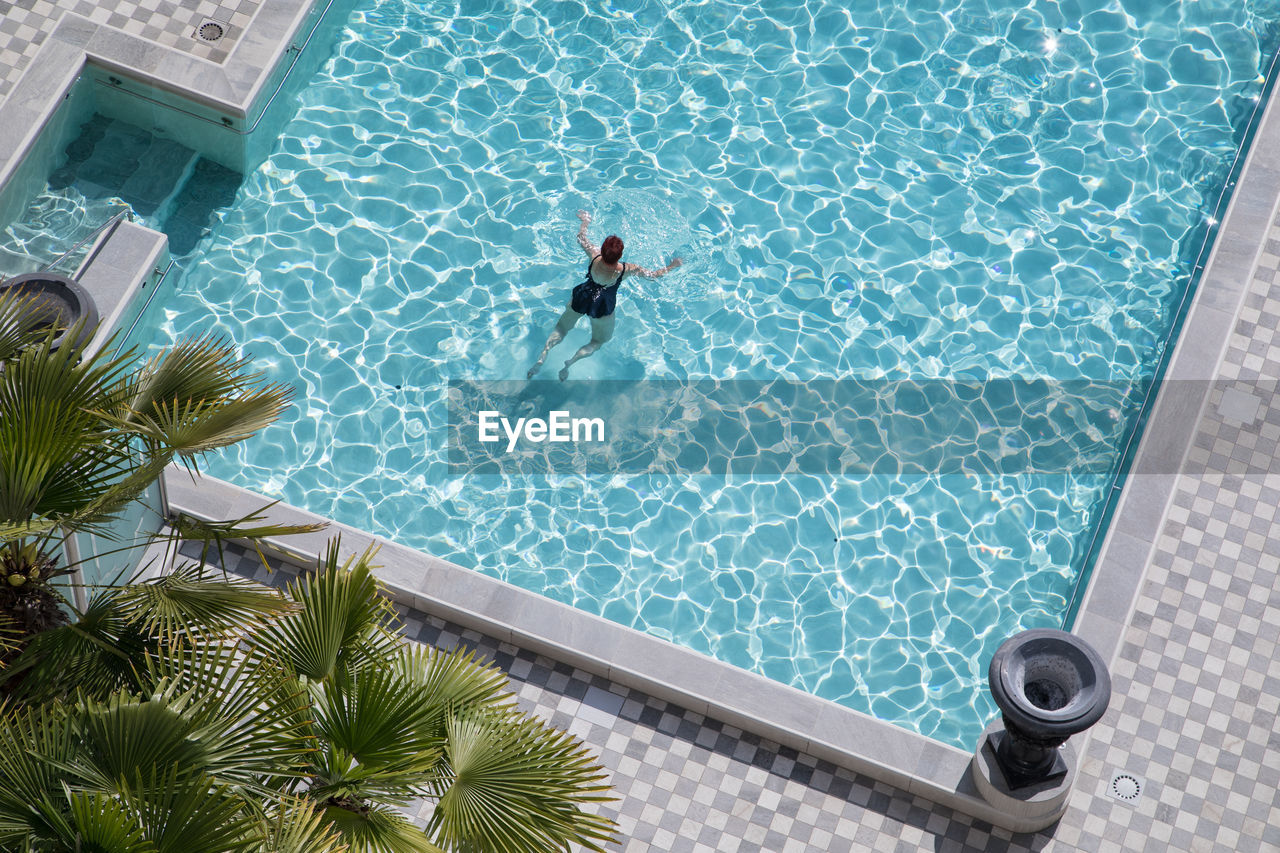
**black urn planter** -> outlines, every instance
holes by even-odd
[[[82,343],[93,334],[98,324],[99,316],[95,303],[85,288],[71,278],[54,273],[41,272],[17,276],[0,283],[0,293],[10,292],[15,290],[31,298],[29,314],[32,328],[46,329],[56,325],[64,330],[55,338],[54,348],[72,342],[67,340],[67,335],[73,325],[84,318],[74,343]]]
[[[1058,749],[1069,737],[1094,725],[1106,711],[1112,691],[1109,674],[1099,654],[1086,642],[1068,632],[1052,629],[1033,629],[1014,636],[1000,646],[989,665],[988,680],[993,697],[1002,714],[1005,732],[988,740],[987,747],[994,750],[995,761],[1011,790],[1062,779],[1068,771]]]

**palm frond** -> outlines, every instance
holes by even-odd
[[[63,527],[85,529],[101,526],[104,520],[111,520],[120,512],[134,502],[160,477],[164,470],[173,460],[172,454],[164,452],[142,453],[131,444],[127,451],[127,461],[110,470],[84,472],[81,476],[88,478],[100,478],[98,494],[89,500],[84,500],[61,517]]]
[[[235,345],[211,335],[184,341],[150,359],[144,367],[134,373],[120,389],[115,408],[117,417],[126,418],[132,415],[149,416],[157,405],[174,400],[216,400],[262,384],[263,374],[250,370],[251,361],[237,356]]]
[[[428,792],[427,784],[442,756],[443,731],[432,732],[428,724],[436,711],[422,704],[406,679],[386,669],[369,667],[356,673],[340,673],[312,688],[315,720],[313,730],[321,745],[318,753],[310,758],[315,768],[312,792],[315,796],[406,803]]]
[[[54,517],[99,496],[114,478],[131,467],[131,452],[125,439],[112,435],[90,409],[102,403],[122,365],[119,360],[97,355],[83,362],[78,360],[82,348],[68,345],[51,352],[46,345],[27,350],[0,374],[0,519],[19,524],[33,517]]]
[[[415,645],[401,650],[395,661],[395,670],[405,679],[423,707],[430,710],[430,725],[442,732],[444,717],[450,713],[460,713],[484,707],[494,710],[509,710],[515,707],[515,698],[506,675],[494,665],[484,663],[476,659],[474,651],[462,647],[449,651],[422,645]]]
[[[189,460],[203,452],[240,441],[274,421],[292,399],[293,390],[284,385],[265,383],[262,374],[249,371],[249,361],[236,356],[234,346],[210,336],[181,343],[151,360],[124,385],[109,411],[101,412],[104,418],[123,430],[138,435]]]
[[[427,835],[401,814],[389,808],[378,805],[356,809],[346,808],[339,804],[329,803],[324,807],[323,816],[350,847],[351,853],[446,853],[430,841]]]
[[[202,727],[183,713],[183,708],[163,697],[144,698],[117,692],[101,703],[90,701],[83,703],[77,716],[82,748],[66,763],[77,775],[99,789],[120,791],[138,771],[175,766],[190,772],[208,772],[210,746],[199,737]]]
[[[25,709],[4,708],[0,713],[0,849],[19,849],[32,839],[64,837],[69,829],[64,813],[65,807],[63,785],[67,778],[60,766],[75,753],[76,741],[71,718],[65,707],[53,705]]]
[[[28,702],[47,700],[79,691],[87,696],[104,697],[119,686],[136,685],[138,672],[134,662],[141,662],[151,643],[126,617],[118,603],[119,590],[109,589],[97,594],[74,623],[34,635],[23,651],[0,675],[0,682],[11,695]]]
[[[193,772],[207,773],[256,796],[271,796],[272,791],[294,779],[302,765],[301,757],[311,748],[305,731],[306,717],[299,711],[301,688],[273,661],[239,655],[233,646],[201,646],[177,654],[162,651],[155,655],[144,681],[146,692],[133,695],[117,692],[104,702],[82,701],[77,718],[82,747],[68,763],[70,770],[99,789],[110,790],[137,769],[177,765]],[[181,671],[181,676],[169,677],[165,671]]]
[[[180,345],[153,360],[146,368],[130,373],[132,352],[112,357],[100,352],[85,358],[84,343],[51,350],[50,339],[26,349],[0,372],[0,536],[7,540],[59,524],[69,528],[99,530],[150,485],[176,456],[190,463],[199,453],[242,440],[275,419],[288,403],[292,393],[283,386],[265,384],[230,347],[205,338]],[[4,338],[6,320],[0,305],[0,339]]]
[[[47,536],[61,528],[61,521],[57,519],[37,517],[18,522],[12,522],[0,521],[0,543],[4,543],[41,536]]]
[[[19,651],[22,632],[10,616],[6,613],[0,612],[0,669],[4,668],[9,657]]]
[[[340,542],[334,539],[316,572],[299,578],[288,587],[289,596],[301,605],[300,611],[276,620],[260,634],[258,641],[271,644],[292,666],[298,674],[312,680],[328,679],[341,671],[352,671],[370,664],[388,662],[397,651],[397,639],[392,630],[397,623],[394,610],[384,596],[368,565],[375,552],[372,548],[354,560],[350,559],[339,565]]]
[[[406,680],[387,670],[370,668],[357,673],[341,674],[318,687],[315,692],[316,730],[318,735],[345,750],[366,766],[399,763],[407,755],[432,749],[440,745],[439,740],[424,732],[433,710],[425,706]]]
[[[263,791],[289,785],[300,773],[305,757],[314,749],[310,726],[313,716],[307,691],[280,662],[232,642],[220,643],[200,641],[192,645],[163,645],[148,661],[141,693],[166,704],[192,726],[193,735],[203,744],[205,769],[223,779]]]
[[[122,587],[117,600],[125,617],[138,624],[143,632],[165,636],[195,633],[207,636],[220,636],[232,631],[253,632],[274,616],[296,610],[297,606],[288,600],[278,591],[249,580],[227,575],[221,578],[209,578],[200,565],[184,564],[159,578]]]
[[[274,422],[289,404],[289,391],[284,385],[275,385],[244,392],[237,397],[208,400],[202,399],[178,399],[168,402],[155,402],[149,415],[132,415],[126,426],[142,438],[168,450],[188,461],[201,454],[242,441]]]
[[[10,361],[18,357],[22,351],[38,345],[52,335],[57,335],[58,329],[40,329],[40,323],[32,323],[33,309],[37,299],[29,294],[24,294],[16,290],[0,291],[0,362]]]
[[[521,715],[482,712],[449,717],[446,749],[448,764],[440,797],[427,828],[429,834],[448,849],[480,849],[502,853],[559,853],[572,842],[591,850],[602,850],[598,843],[613,840],[614,822],[581,809],[584,805],[609,801],[607,776],[594,757],[576,738],[539,720]]]
[[[323,817],[321,806],[303,797],[287,797],[280,802],[269,816],[263,840],[257,853],[347,853],[349,847]]]
[[[255,549],[263,566],[269,568],[267,559],[261,548],[261,542],[266,539],[317,532],[328,526],[323,522],[304,524],[257,524],[267,518],[266,513],[279,502],[273,502],[238,519],[210,521],[195,518],[181,513],[170,522],[170,542],[191,541],[202,543],[201,563],[205,565],[210,545],[216,547],[219,565],[226,565],[223,544],[230,541],[247,542]]]
[[[156,853],[156,846],[145,838],[145,832],[131,809],[111,795],[103,792],[77,792],[68,794],[69,822],[73,837],[62,839],[67,849],[85,853]]]
[[[137,815],[148,839],[159,853],[255,853],[261,838],[261,822],[243,796],[208,774],[194,772],[177,764],[164,768],[139,769],[118,782],[119,795]]]
[[[361,764],[350,753],[320,739],[318,750],[309,756],[307,794],[318,799],[349,803],[405,806],[429,794],[432,781],[440,762],[440,752],[418,752],[406,755],[397,762],[370,766]]]

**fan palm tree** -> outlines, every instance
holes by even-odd
[[[94,350],[75,333],[66,335],[62,346],[53,346],[59,329],[32,327],[30,301],[14,294],[0,295],[0,629],[9,629],[9,653],[27,637],[65,621],[64,602],[50,582],[70,568],[57,565],[62,538],[75,531],[105,532],[107,524],[154,483],[166,466],[178,459],[193,468],[200,454],[243,440],[274,420],[288,403],[292,392],[282,385],[266,383],[228,344],[207,338],[182,343],[139,366],[133,354]]]
[[[29,329],[21,300],[0,297],[0,650],[0,783],[0,848],[30,851],[320,853],[343,850],[396,853],[535,853],[568,850],[571,842],[595,850],[612,835],[612,823],[581,808],[608,799],[603,772],[578,741],[518,712],[502,674],[463,654],[408,648],[398,639],[398,620],[369,568],[371,553],[341,566],[335,542],[315,574],[293,584],[287,596],[257,584],[211,573],[202,562],[178,567],[158,580],[99,588],[82,612],[65,602],[50,582],[68,569],[56,565],[58,543],[70,531],[100,532],[176,459],[193,467],[200,454],[244,439],[274,419],[290,399],[287,388],[266,384],[226,345],[206,338],[180,345],[137,368],[131,354],[110,355],[75,344],[53,348],[54,331]],[[178,533],[212,540],[286,533],[251,516],[227,523],[177,522]],[[405,817],[402,809],[421,798],[436,800],[425,832]]]
[[[296,580],[284,593],[190,564],[154,581],[101,591],[78,622],[36,636],[3,677],[18,684],[0,712],[0,849],[221,852],[226,851],[346,850],[373,853],[536,853],[568,850],[571,842],[593,850],[612,837],[613,823],[582,808],[609,799],[603,771],[578,740],[518,711],[503,674],[464,651],[447,652],[403,643],[398,618],[370,569],[371,552],[341,564],[335,541],[314,573]],[[422,798],[435,801],[425,831],[407,819],[402,809]]]

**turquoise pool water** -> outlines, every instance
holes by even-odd
[[[574,211],[593,212],[592,238],[621,233],[631,261],[654,267],[678,252],[687,265],[655,283],[631,282],[620,295],[616,338],[572,373],[580,379],[1036,377],[1149,380],[1192,278],[1192,265],[1274,49],[1280,5],[1266,2],[887,2],[858,5],[824,2],[463,4],[361,1],[274,151],[209,227],[195,233],[177,290],[149,313],[135,338],[158,346],[211,328],[236,340],[274,377],[296,385],[300,402],[276,427],[207,465],[215,474],[966,748],[995,711],[983,688],[986,663],[1001,640],[1022,628],[1061,625],[1112,480],[1107,473],[1022,471],[999,476],[649,475],[449,476],[444,449],[446,380],[522,378],[582,273]],[[1125,438],[1135,409],[1120,407],[1104,437]],[[584,323],[552,357],[555,367],[588,337]]]

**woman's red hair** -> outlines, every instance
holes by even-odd
[[[623,252],[624,246],[623,241],[617,235],[609,235],[603,242],[601,246],[601,258],[607,263],[612,264],[617,263]]]

